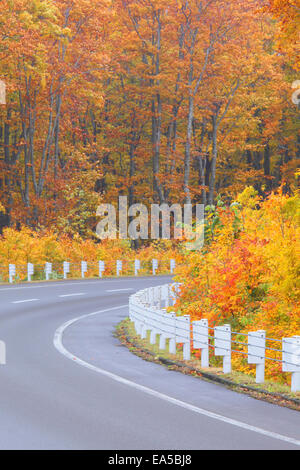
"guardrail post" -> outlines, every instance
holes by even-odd
[[[215,335],[214,334],[215,344],[215,356],[223,356],[223,373],[226,374],[231,373],[231,327],[228,323],[224,325],[215,327],[214,329]]]
[[[156,329],[151,329],[150,338],[150,344],[156,344],[156,338],[157,334],[158,334]]]
[[[170,306],[171,306],[170,290],[170,286],[169,283],[166,287],[166,295],[165,306],[166,308]]]
[[[156,275],[156,271],[158,267],[158,260],[156,259],[152,259],[152,269],[153,275]]]
[[[159,309],[161,309],[162,305],[162,286],[158,286],[157,288],[158,294],[157,298],[158,304]]]
[[[105,270],[105,262],[101,260],[99,260],[99,277],[102,278],[103,274],[103,273]]]
[[[248,364],[256,364],[256,383],[264,383],[265,377],[265,358],[266,336],[266,332],[263,330],[259,330],[257,331],[248,333]]]
[[[137,320],[134,321],[135,328],[137,335],[141,336],[141,323]]]
[[[34,267],[32,263],[27,263],[27,278],[28,282],[31,282],[31,277],[34,273]]]
[[[165,308],[169,307],[170,304],[169,299],[169,285],[165,285],[164,288],[164,296]]]
[[[158,305],[159,301],[159,293],[158,288],[157,286],[152,288],[153,292],[153,305],[156,306]]]
[[[63,264],[63,269],[64,279],[67,279],[67,275],[70,271],[70,263],[66,261],[64,261]]]
[[[172,275],[176,266],[176,263],[174,259],[171,259],[170,262],[170,271]]]
[[[140,318],[140,322],[138,328],[140,333],[139,333],[142,339],[146,339],[147,337],[147,331],[150,330],[151,330],[151,328],[149,324],[149,315],[150,317],[149,311],[149,307],[143,306],[141,304],[141,310],[142,310],[139,314]]]
[[[164,331],[162,327],[162,322],[164,318],[165,314],[159,309],[157,309],[152,312],[151,324],[152,322],[152,328],[150,338],[150,344],[156,344],[156,338],[158,334],[159,336],[159,344],[161,344],[160,340],[164,333]]]
[[[165,285],[160,286],[160,293],[161,305],[164,309],[167,305],[168,301],[167,302],[168,294],[168,287],[165,283]]]
[[[12,283],[13,283],[13,278],[16,274],[16,269],[15,264],[9,264],[9,282]]]
[[[152,287],[151,286],[148,290],[148,299],[147,299],[150,306],[152,306],[154,303],[155,299],[154,288]]]
[[[176,339],[174,338],[170,338],[169,341],[169,353],[172,354],[176,354]]]
[[[300,336],[295,336],[287,338],[282,338],[282,372],[292,372],[291,381],[291,391],[294,392],[300,391]]]
[[[45,267],[45,274],[47,282],[49,280],[49,276],[52,272],[52,263],[48,262],[46,262]]]
[[[81,275],[83,279],[85,276],[86,271],[87,273],[87,262],[85,261],[81,261]]]
[[[183,315],[185,316],[176,317],[176,321],[175,325],[176,329],[176,343],[183,343],[183,359],[186,360],[190,360],[190,351],[191,347],[190,336],[190,316],[188,315]]]
[[[159,348],[161,349],[165,349],[166,347],[166,339],[169,339],[169,352],[172,354],[176,354],[176,343],[175,336],[176,330],[175,325],[176,321],[176,317],[175,313],[163,313],[161,316],[161,324],[160,331],[161,331],[159,344]]]
[[[166,346],[166,338],[165,334],[161,334],[159,340],[159,349],[164,350],[165,350]]]
[[[142,339],[146,339],[147,335],[147,326],[145,322],[138,324],[138,332],[140,333],[138,333],[141,337]]]
[[[140,270],[140,266],[141,266],[140,260],[136,259],[135,260],[135,276],[138,276],[138,271]]]
[[[141,317],[141,316],[137,310],[135,308],[134,310],[134,305],[132,311],[134,312],[132,312],[134,319],[134,324],[136,332],[140,337],[142,333],[143,320],[142,322]]]
[[[150,344],[155,344],[156,336],[158,332],[155,326],[156,321],[155,320],[155,312],[152,311],[146,308],[144,314],[144,322],[142,328],[142,333],[141,335],[142,339],[146,339],[147,335],[147,331],[150,331]]]
[[[193,347],[196,349],[201,349],[201,367],[205,368],[209,368],[209,348],[208,325],[208,319],[203,319],[192,322],[193,328]]]
[[[120,272],[122,271],[122,262],[121,260],[117,260],[116,263],[116,270],[117,276],[120,276]]]

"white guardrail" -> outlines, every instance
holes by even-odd
[[[129,303],[129,318],[134,323],[136,332],[141,338],[147,338],[147,332],[150,332],[150,343],[155,345],[159,334],[159,349],[166,350],[166,340],[168,340],[170,354],[176,353],[176,343],[183,343],[183,360],[189,360],[191,355],[191,338],[193,338],[193,349],[201,349],[201,366],[205,368],[209,367],[209,348],[213,349],[215,355],[223,357],[223,373],[231,373],[231,356],[232,352],[244,354],[248,357],[248,364],[256,364],[256,383],[263,383],[265,378],[265,361],[270,360],[282,363],[282,372],[291,372],[291,392],[300,391],[300,335],[280,340],[266,338],[266,332],[262,330],[250,332],[246,334],[231,331],[231,326],[227,324],[209,328],[207,319],[190,322],[190,315],[178,316],[174,313],[167,313],[166,308],[175,304],[176,297],[180,284],[175,283],[143,289],[130,296]],[[249,339],[245,343],[232,340],[232,334],[244,335]],[[275,351],[281,354],[282,359],[269,358],[265,355],[268,350]],[[281,350],[266,346],[266,340],[282,344]],[[239,344],[247,347],[247,352],[233,349],[232,344]]]
[[[79,263],[72,263],[67,261],[61,262],[62,275],[64,279],[68,279],[68,274],[70,274],[72,265],[75,266],[80,266],[81,276],[83,279],[88,270],[89,265],[95,267],[95,264],[98,264],[99,277],[103,277],[106,268],[105,263],[102,259],[96,262],[90,262],[82,261]],[[17,266],[14,264],[9,264],[8,269],[8,279],[10,283],[13,283],[18,274],[18,270],[24,272],[24,268],[27,275],[27,281],[31,283],[32,277],[35,273],[34,265],[31,263],[27,263],[27,265]],[[42,268],[44,272],[44,278],[48,281],[53,273],[53,263],[46,262]],[[115,260],[115,271],[117,276],[121,275],[124,268],[122,260]],[[131,262],[134,270],[134,274],[138,277],[138,272],[141,268],[141,261],[137,259]],[[164,261],[163,264],[169,263],[168,267],[170,274],[173,274],[176,264],[175,259],[171,259],[168,261]],[[156,276],[159,264],[157,259],[152,259],[151,264],[152,274]],[[127,261],[127,266],[130,262],[132,261]],[[56,263],[57,266],[60,263]]]

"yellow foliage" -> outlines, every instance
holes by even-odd
[[[299,195],[290,197],[281,193],[271,194],[267,200],[260,200],[253,188],[247,188],[237,198],[239,205],[235,207],[235,212],[227,208],[219,207],[219,217],[222,222],[212,243],[205,247],[205,251],[193,253],[178,274],[177,279],[183,283],[181,296],[177,305],[179,313],[189,313],[193,319],[207,318],[211,326],[224,323],[230,323],[233,331],[241,334],[260,329],[266,330],[267,338],[279,339],[300,334],[300,202]],[[288,377],[280,372],[280,363],[267,361],[266,368],[266,375],[286,382]],[[234,364],[242,371],[253,374],[253,367],[249,367],[246,360],[240,353],[234,356]],[[273,351],[268,351],[268,356],[281,359],[281,355]],[[239,231],[232,230],[238,218],[240,222]],[[280,343],[269,343],[275,349],[280,349]],[[240,342],[245,341],[245,336],[241,335]]]
[[[2,268],[0,275],[4,281],[8,278],[8,264],[16,264],[18,279],[22,280],[26,279],[26,264],[30,262],[37,266],[35,272],[39,272],[42,278],[45,262],[52,262],[54,270],[58,276],[62,276],[62,261],[69,261],[72,266],[72,277],[80,276],[80,267],[81,261],[87,261],[89,266],[87,276],[98,276],[98,261],[103,260],[106,266],[105,275],[112,275],[116,274],[116,259],[123,260],[123,273],[128,274],[134,274],[134,259],[139,259],[141,263],[140,274],[151,274],[151,262],[153,258],[157,258],[159,262],[159,273],[169,273],[170,265],[170,259],[174,257],[179,263],[182,257],[176,250],[172,241],[165,240],[155,242],[151,245],[135,250],[131,249],[130,240],[104,240],[98,243],[92,239],[83,239],[77,234],[70,236],[66,234],[60,235],[49,230],[41,232],[34,232],[24,226],[20,231],[10,228],[4,229],[3,234],[0,238],[0,264]]]

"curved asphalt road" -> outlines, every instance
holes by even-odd
[[[142,288],[167,282],[166,277],[70,281],[14,286],[0,286],[0,338],[7,343],[7,365],[0,367],[0,449],[165,449],[300,449],[300,416],[298,412],[262,402],[228,390],[223,387],[169,370],[159,365],[147,362],[132,354],[113,337],[114,326],[128,314],[127,306],[129,294]]]

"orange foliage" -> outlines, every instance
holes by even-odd
[[[225,323],[230,323],[240,342],[246,342],[246,337],[241,334],[261,329],[265,330],[268,338],[280,339],[300,333],[300,283],[299,279],[300,269],[300,196],[289,197],[280,192],[263,201],[258,198],[253,188],[248,188],[236,199],[240,204],[229,207],[218,207],[216,216],[219,221],[210,245],[200,252],[194,252],[189,258],[189,262],[179,270],[177,278],[183,285],[180,298],[177,304],[178,311],[185,314],[190,314],[193,320],[207,317],[210,326]],[[245,358],[240,353],[232,358],[236,366],[241,370],[254,374],[253,368],[248,366]],[[280,364],[267,361],[267,377],[277,376]],[[281,359],[281,355],[269,350],[267,356]],[[280,343],[267,343],[273,349],[280,349]],[[235,345],[234,349],[246,350],[243,346]],[[281,380],[287,380],[282,373]]]

